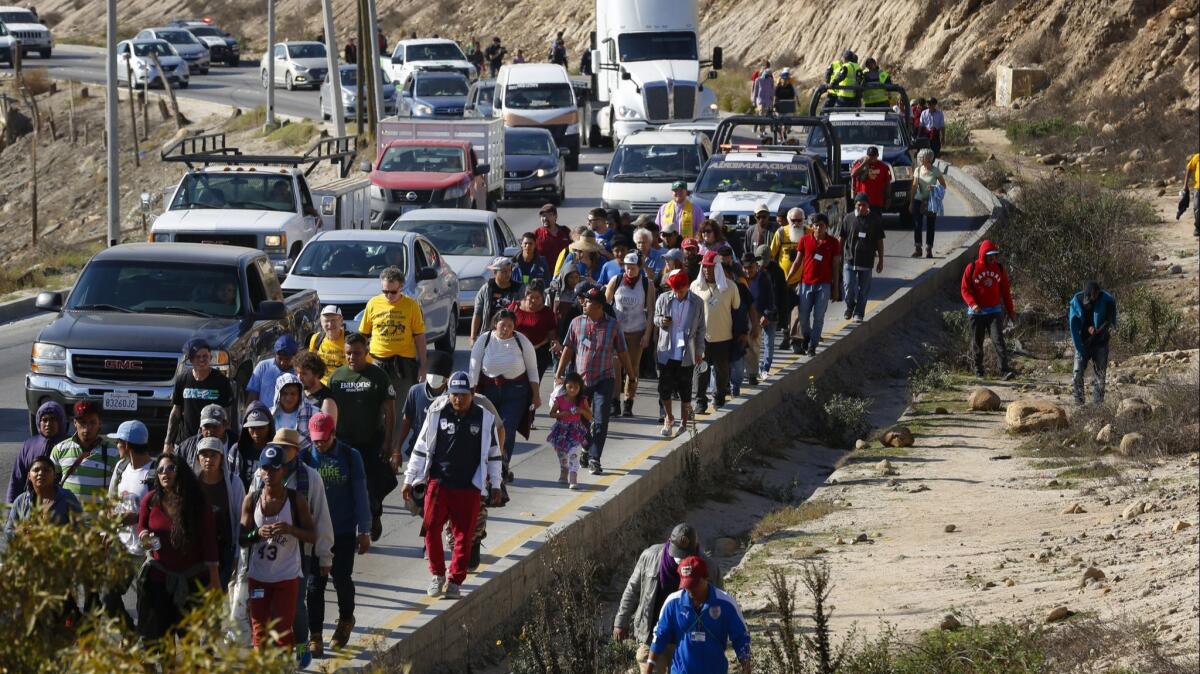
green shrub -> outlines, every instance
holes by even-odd
[[[962,120],[955,120],[947,123],[943,129],[942,142],[944,146],[965,146],[970,145],[970,129],[966,121]]]
[[[1119,313],[1115,332],[1122,350],[1131,350],[1136,353],[1141,353],[1183,348],[1193,348],[1185,337],[1185,321],[1183,313],[1145,286],[1138,286],[1131,292],[1119,297]]]
[[[267,140],[280,143],[288,147],[294,148],[308,145],[317,132],[317,127],[312,121],[304,120],[305,121],[287,123],[267,135]]]
[[[1001,189],[1008,181],[1008,171],[1006,166],[1001,162],[995,159],[989,159],[979,164],[975,174],[980,183],[990,190],[995,191]]]
[[[232,132],[244,131],[250,129],[261,129],[265,123],[266,115],[266,110],[265,106],[258,106],[228,120],[225,124],[225,131]]]
[[[1064,138],[1072,140],[1088,135],[1090,131],[1087,126],[1072,122],[1060,115],[1055,115],[1043,118],[1028,120],[1012,120],[1008,122],[1005,129],[1007,138],[1017,143],[1049,138]]]

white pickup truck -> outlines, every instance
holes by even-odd
[[[151,242],[181,242],[226,244],[258,249],[266,253],[278,274],[285,273],[307,241],[320,231],[369,228],[369,181],[366,177],[342,178],[311,186],[305,178],[320,161],[340,162],[345,168],[357,150],[354,137],[321,139],[303,156],[262,156],[242,154],[237,148],[226,147],[223,132],[184,138],[164,148],[161,159],[185,163],[189,169],[179,182],[163,190],[164,212],[153,221],[150,236]],[[150,210],[151,197],[143,194],[143,209]]]
[[[384,73],[400,91],[413,72],[424,70],[458,72],[469,80],[474,80],[478,75],[476,69],[467,59],[459,45],[453,40],[439,38],[413,39],[399,41],[390,56],[380,55],[380,62]]]

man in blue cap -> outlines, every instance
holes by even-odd
[[[148,428],[141,421],[131,420],[121,423],[116,432],[108,435],[108,439],[116,442],[121,458],[114,470],[108,489],[108,496],[112,499],[117,499],[116,512],[124,525],[118,535],[130,554],[141,560],[146,555],[135,530],[140,502],[149,491],[154,479],[156,463],[150,455]],[[132,628],[134,623],[124,606],[123,596],[128,589],[128,583],[107,589],[102,600],[107,615],[119,618],[126,626]]]
[[[276,340],[274,346],[274,356],[260,361],[255,367],[246,388],[247,396],[247,403],[257,400],[262,402],[269,408],[274,405],[276,382],[279,376],[285,373],[295,374],[293,366],[293,359],[299,349],[297,341],[290,335],[283,335]]]

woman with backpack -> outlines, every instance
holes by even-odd
[[[640,362],[642,350],[649,346],[654,327],[652,318],[656,292],[655,288],[642,268],[642,257],[636,250],[626,254],[622,260],[623,273],[614,277],[608,282],[605,293],[608,304],[613,307],[628,349],[630,362],[636,364]],[[616,381],[618,387],[624,386],[625,392],[621,415],[627,417],[633,417],[633,403],[636,395],[637,373],[625,373],[619,361],[616,366]],[[623,376],[627,374],[627,381],[622,385]]]
[[[503,449],[504,471],[507,481],[511,481],[508,466],[518,430],[524,428],[524,435],[528,438],[528,426],[524,423],[531,410],[541,406],[539,387],[540,379],[535,348],[528,338],[515,330],[517,316],[509,309],[502,309],[494,314],[491,331],[480,336],[472,347],[468,374],[473,389],[491,401],[497,409],[506,432]]]

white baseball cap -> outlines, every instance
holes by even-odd
[[[632,264],[636,265],[640,263],[640,257],[639,253],[635,252],[629,252],[624,256],[623,261],[624,264]]]
[[[343,315],[339,307],[335,305],[328,305],[321,309],[320,315],[332,315],[341,316]]]

